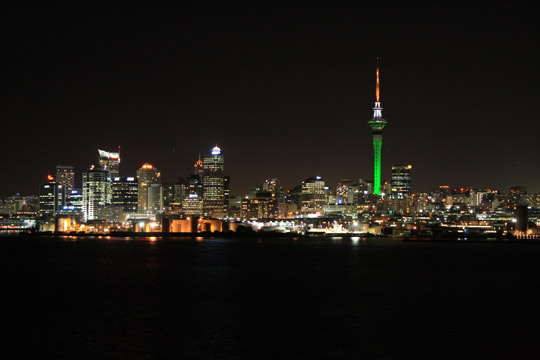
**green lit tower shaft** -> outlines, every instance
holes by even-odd
[[[380,105],[380,94],[379,71],[379,64],[378,62],[379,58],[377,58],[376,85],[376,100],[374,108],[374,114],[372,119],[367,122],[372,129],[374,152],[374,184],[373,193],[377,195],[381,195],[381,153],[383,134],[383,129],[387,122],[386,120],[382,118],[382,109]]]

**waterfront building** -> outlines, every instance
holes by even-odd
[[[227,203],[227,214],[229,218],[238,218],[242,217],[242,200],[243,200],[242,196],[238,195],[229,195],[226,201]]]
[[[75,189],[75,176],[74,167],[70,165],[57,165],[56,170],[56,181],[58,184],[63,185],[66,190],[66,194],[69,194],[71,190]]]
[[[381,195],[381,165],[382,159],[381,152],[383,136],[383,129],[388,122],[382,117],[382,109],[380,101],[380,92],[379,69],[379,58],[377,58],[376,83],[376,98],[375,105],[373,109],[374,113],[373,118],[367,122],[372,130],[374,153],[374,177],[373,194],[377,195]]]
[[[48,182],[44,184],[40,187],[39,198],[39,209],[42,214],[54,214],[62,210],[62,209],[65,204],[66,192],[64,186],[56,182],[54,176],[48,174]]]
[[[184,178],[180,178],[178,183],[170,184],[162,184],[163,190],[163,205],[166,212],[171,213],[177,213],[181,211],[182,207],[182,202],[184,198],[185,182]]]
[[[137,171],[138,187],[138,212],[141,214],[157,214],[162,212],[163,203],[162,199],[161,174],[158,169],[154,167],[150,164],[146,163]]]
[[[203,216],[203,199],[197,194],[187,194],[187,197],[183,200],[182,205],[183,213],[187,216]]]
[[[112,178],[119,176],[120,156],[120,146],[118,152],[110,152],[98,149],[98,159],[99,165],[101,169],[108,170],[110,173]]]
[[[203,161],[203,177],[202,181],[203,187],[203,212],[205,216],[214,217],[225,217],[225,187],[224,164],[224,157],[220,148],[216,145],[211,151],[210,154],[204,156]]]
[[[123,210],[123,206],[119,205],[115,205],[109,204],[111,205],[107,205],[99,207],[96,213],[96,220],[105,220],[110,223],[123,223],[126,219],[125,214]]]
[[[66,193],[66,202],[64,207],[63,208],[63,212],[67,212],[66,211],[79,214],[83,212],[83,198],[82,189],[72,189],[71,191],[67,192]]]
[[[279,180],[276,178],[268,178],[261,184],[257,184],[250,187],[249,193],[244,196],[241,200],[242,217],[250,219],[258,218],[259,219],[286,218],[286,195],[284,195],[283,189],[279,184]],[[298,191],[297,201],[300,202],[301,185]],[[291,197],[289,195],[289,201],[292,201]]]
[[[111,204],[111,178],[109,170],[97,169],[93,167],[83,173],[83,185],[82,194],[84,221],[97,220],[98,208],[107,205]]]
[[[322,211],[323,207],[327,205],[329,200],[330,190],[325,184],[324,180],[319,176],[315,176],[307,179],[302,182],[301,193],[301,210],[304,212],[315,212]]]
[[[137,213],[138,209],[138,180],[134,177],[116,177],[112,179],[111,190],[112,188],[112,205],[122,207],[123,213],[126,214],[132,214]]]
[[[147,213],[154,214],[152,215],[158,214],[163,212],[163,188],[161,184],[157,183],[149,184],[147,188]]]
[[[39,207],[40,197],[32,195],[30,196],[21,196],[18,192],[17,194],[0,200],[0,218],[2,215],[25,214],[35,214]]]
[[[203,216],[203,187],[201,179],[198,174],[194,174],[188,176],[185,183],[184,191],[184,195],[182,203],[182,207],[184,215],[193,216]]]
[[[242,200],[242,217],[246,219],[266,219],[273,218],[277,217],[278,208],[276,206],[277,203],[275,198],[273,198],[271,192],[262,192],[257,194],[257,196],[252,198],[247,197]]]
[[[277,197],[270,191],[261,191],[250,195],[241,200],[242,214],[242,218],[252,219],[256,218],[261,219],[284,218],[286,214],[285,199],[282,197]]]

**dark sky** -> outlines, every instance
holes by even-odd
[[[232,192],[241,194],[267,177],[277,177],[289,189],[311,175],[322,175],[333,189],[340,178],[372,178],[373,153],[369,126],[374,98],[376,56],[381,56],[381,101],[388,124],[384,131],[383,154],[383,178],[389,179],[392,163],[413,164],[413,192],[429,191],[440,185],[492,187],[507,191],[512,185],[525,185],[530,192],[540,192],[539,106],[538,27],[534,9],[520,5],[446,6],[404,2],[348,7],[341,5],[255,5],[223,4],[128,7],[88,5],[3,5],[1,10],[2,132],[3,175],[1,179],[0,196],[37,193],[47,174],[59,164],[75,165],[79,184],[82,171],[96,162],[97,148],[113,150],[122,145],[121,175],[132,175],[146,161],[162,170],[163,180],[171,182],[190,173],[199,152],[207,152],[217,143],[225,153],[226,173],[231,176]]]

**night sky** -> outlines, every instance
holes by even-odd
[[[512,185],[525,186],[529,192],[540,192],[539,30],[534,9],[515,4],[453,7],[406,2],[348,7],[341,5],[257,5],[225,3],[113,8],[103,5],[3,5],[1,23],[2,163],[0,196],[37,194],[40,186],[59,163],[74,165],[79,187],[83,171],[97,161],[97,148],[113,151],[122,146],[121,176],[132,175],[146,161],[160,169],[165,183],[191,173],[199,152],[205,153],[218,143],[224,152],[226,173],[231,176],[232,193],[242,194],[268,177],[278,177],[287,190],[311,175],[321,175],[333,189],[341,178],[372,179],[373,152],[369,125],[374,100],[376,56],[381,57],[381,101],[386,125],[383,144],[383,179],[389,179],[392,163],[413,164],[413,192],[429,191],[441,185],[491,187],[507,192]]]

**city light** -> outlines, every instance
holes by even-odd
[[[230,187],[231,180],[225,171],[225,156],[217,144],[209,151],[200,152],[193,159],[193,170],[185,177],[171,183],[162,182],[161,172],[150,163],[144,163],[135,173],[120,177],[120,147],[117,153],[98,149],[98,163],[82,173],[82,188],[75,189],[75,171],[72,165],[58,165],[56,175],[47,175],[48,182],[41,185],[39,197],[19,199],[15,196],[11,203],[0,204],[10,217],[3,222],[8,228],[27,227],[22,221],[32,220],[40,231],[73,231],[103,233],[126,232],[233,232],[237,231],[295,233],[301,235],[331,235],[366,234],[370,236],[419,237],[441,236],[455,237],[465,233],[468,238],[476,236],[520,236],[535,237],[538,232],[533,225],[540,223],[538,195],[528,194],[524,187],[514,186],[507,195],[499,190],[458,185],[441,185],[429,193],[413,192],[413,165],[408,163],[384,167],[391,170],[391,179],[383,179],[382,147],[383,131],[388,123],[382,116],[380,92],[380,65],[377,57],[376,78],[376,95],[372,118],[368,122],[372,132],[373,156],[373,179],[352,178],[340,180],[337,185],[331,185],[320,175],[309,175],[292,187],[284,188],[278,178],[262,178],[246,192],[233,194]],[[30,218],[16,223],[15,216],[26,216]],[[191,219],[197,219],[197,227],[191,227]],[[70,225],[62,219],[70,219]]]

